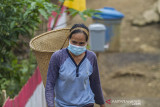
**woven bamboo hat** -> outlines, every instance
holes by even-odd
[[[49,62],[52,54],[56,51],[63,48],[67,47],[69,42],[68,43],[68,39],[67,39],[70,32],[70,29],[68,28],[63,28],[65,29],[61,29],[49,31],[47,32],[37,36],[32,39],[31,39],[30,43],[30,47],[33,51],[36,57],[36,58],[40,71],[44,86],[46,85],[47,74]]]

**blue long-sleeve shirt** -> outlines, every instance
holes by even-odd
[[[48,69],[46,85],[45,90],[45,94],[48,107],[54,107],[54,100],[55,102],[56,107],[82,107],[90,103],[105,104],[104,100],[101,87],[99,73],[96,55],[95,54],[94,52],[87,50],[85,51],[85,55],[81,61],[78,65],[76,63],[70,54],[68,49],[66,48],[62,48],[64,49],[59,50],[52,54],[49,65]]]

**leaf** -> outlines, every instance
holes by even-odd
[[[67,1],[75,1],[73,0],[64,0]]]
[[[36,8],[36,2],[32,2],[31,5],[31,9],[30,7],[31,10]]]
[[[86,18],[82,12],[79,12],[80,17],[81,17],[85,22],[87,18]]]
[[[43,8],[44,7],[42,1],[40,1],[38,2],[37,0],[37,5],[39,8]]]
[[[11,46],[11,42],[9,40],[3,39],[4,42],[9,46]]]
[[[46,9],[49,14],[53,11],[57,12],[58,9],[59,11],[59,7],[57,5],[45,2],[43,4],[45,9],[45,11]]]
[[[92,15],[100,19],[103,19],[100,15],[96,14],[94,15]]]
[[[64,2],[66,0],[59,0],[59,2]]]
[[[38,9],[38,11],[39,11],[41,15],[43,15],[45,19],[48,19],[48,16],[45,10],[43,9]]]
[[[77,15],[79,12],[79,11],[72,9],[69,10],[71,16],[73,16],[73,17]]]
[[[31,12],[31,10],[28,10],[24,13],[23,18],[26,18]]]
[[[26,32],[24,27],[20,26],[23,28],[17,28],[13,29],[13,32],[17,32],[21,33]]]
[[[12,21],[10,25],[10,28],[13,29],[15,25],[15,21]]]
[[[75,1],[73,0],[59,0],[59,2],[70,1]]]

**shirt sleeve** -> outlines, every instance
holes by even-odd
[[[52,54],[49,64],[47,75],[47,78],[45,90],[45,94],[46,100],[48,107],[54,107],[54,89],[56,81],[58,77],[59,67],[59,61],[58,57],[56,53],[55,53],[53,54]]]
[[[102,91],[100,80],[99,71],[97,61],[96,55],[95,54],[93,61],[93,72],[90,76],[89,78],[90,80],[90,85],[92,90],[95,95],[94,100],[95,98],[95,103],[100,105],[105,104]]]

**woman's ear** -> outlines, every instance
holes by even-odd
[[[89,43],[87,41],[86,48],[89,49],[90,49]]]
[[[89,44],[89,39],[87,42],[87,47]]]
[[[87,41],[86,44],[87,47],[89,45]]]

